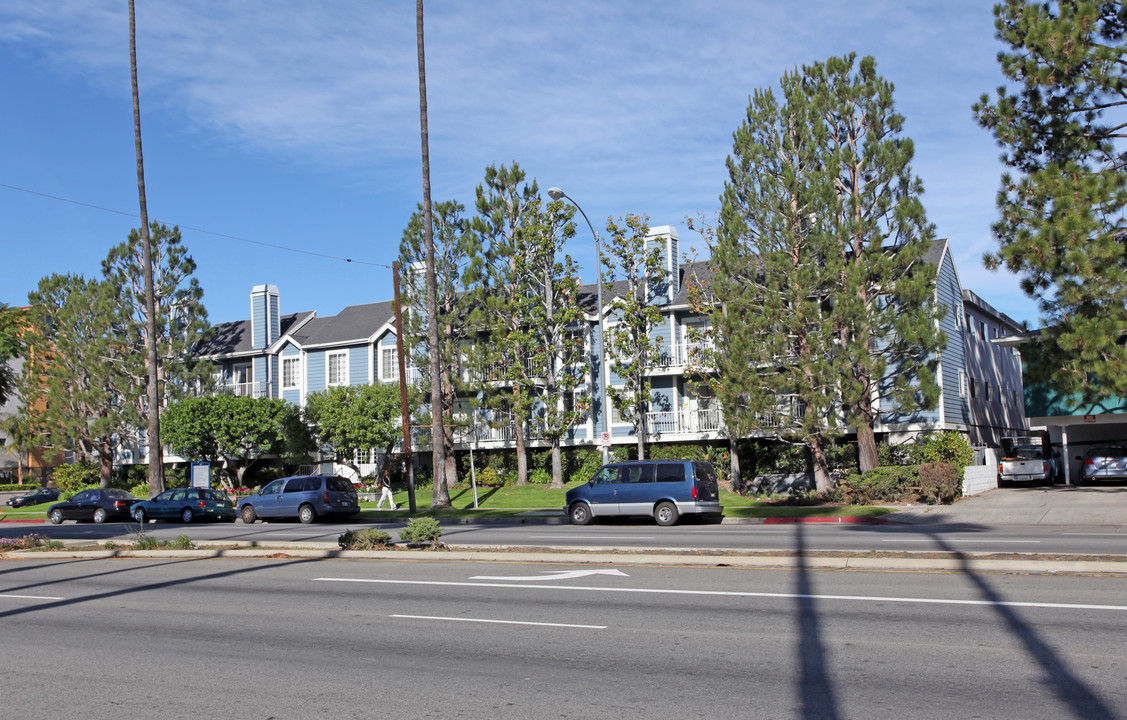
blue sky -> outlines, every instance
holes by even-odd
[[[876,57],[879,72],[896,85],[896,104],[918,151],[912,167],[926,187],[923,201],[940,237],[950,238],[963,285],[1012,317],[1036,323],[1037,311],[1010,274],[984,270],[980,256],[996,246],[990,232],[1001,166],[994,141],[972,120],[971,103],[1001,83],[990,3],[979,0],[810,0],[797,6],[765,0],[638,1],[430,0],[426,4],[426,50],[433,199],[457,199],[469,208],[487,165],[517,161],[542,187],[562,186],[600,228],[608,216],[647,213],[651,225],[677,226],[684,249],[703,246],[684,226],[685,216],[714,216],[726,175],[724,161],[753,89],[776,85],[784,71],[849,52]],[[137,3],[138,57],[149,218],[180,226],[197,266],[212,322],[247,318],[251,286],[268,282],[280,288],[283,313],[309,309],[328,316],[349,305],[391,299],[391,269],[403,228],[422,197],[414,3],[329,0],[319,3],[278,0],[142,0]],[[51,273],[97,274],[107,251],[139,223],[130,93],[127,0],[5,0],[0,11],[0,261],[0,302],[21,306],[40,278]],[[582,226],[570,251],[594,281],[594,250]]]

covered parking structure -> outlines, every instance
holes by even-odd
[[[1063,460],[1064,480],[1067,485],[1076,484],[1081,476],[1081,465],[1084,454],[1091,447],[1109,444],[1127,445],[1127,401],[1121,398],[1108,398],[1098,403],[1084,404],[1077,398],[1054,389],[1036,378],[1036,364],[1040,359],[1038,335],[1033,333],[993,339],[994,343],[1005,346],[1020,346],[1021,352],[1025,410],[1031,430],[1046,430],[1054,447],[1059,449]]]

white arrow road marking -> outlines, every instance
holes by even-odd
[[[431,616],[404,615],[395,614],[388,616],[393,618],[414,619],[481,623],[503,624],[537,626],[588,629],[607,629],[608,626],[588,625],[554,623],[489,619]]]
[[[584,570],[562,571],[542,571],[542,575],[517,577],[511,576],[474,576],[469,579],[482,580],[530,581],[573,579],[593,575],[605,575],[625,577],[630,576],[616,569],[607,570]]]

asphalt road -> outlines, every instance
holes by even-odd
[[[0,561],[0,627],[5,661],[0,716],[24,719],[78,717],[88,720],[144,716],[179,718],[666,718],[1122,718],[1127,707],[1127,577],[689,568],[616,567],[316,559],[42,560]]]
[[[1127,555],[1127,528],[1082,526],[1010,526],[990,527],[968,523],[913,525],[888,524],[880,525],[821,523],[785,524],[717,524],[689,523],[663,528],[645,519],[609,521],[582,527],[559,523],[495,524],[468,524],[444,521],[443,542],[459,545],[498,545],[530,547],[667,549],[794,550],[800,528],[806,550],[999,553],[1028,553],[1108,555]],[[404,523],[355,522],[302,524],[291,522],[245,524],[210,524],[148,523],[144,531],[157,538],[171,539],[184,532],[197,541],[253,541],[264,545],[273,542],[335,542],[344,529],[377,526],[394,535]],[[0,524],[0,537],[40,533],[56,539],[97,541],[134,539],[139,526],[133,523],[110,523],[103,525],[67,522],[62,525]]]

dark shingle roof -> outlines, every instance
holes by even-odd
[[[252,350],[251,324],[250,320],[241,320],[215,324],[206,338],[197,351],[200,356],[210,356],[242,353]],[[282,315],[280,319],[280,331],[283,336],[298,322],[307,318],[313,314],[310,310],[304,312]]]
[[[304,347],[333,344],[366,340],[387,323],[394,321],[394,305],[392,301],[377,302],[346,307],[338,314],[334,316],[315,318],[293,335],[294,339]]]

